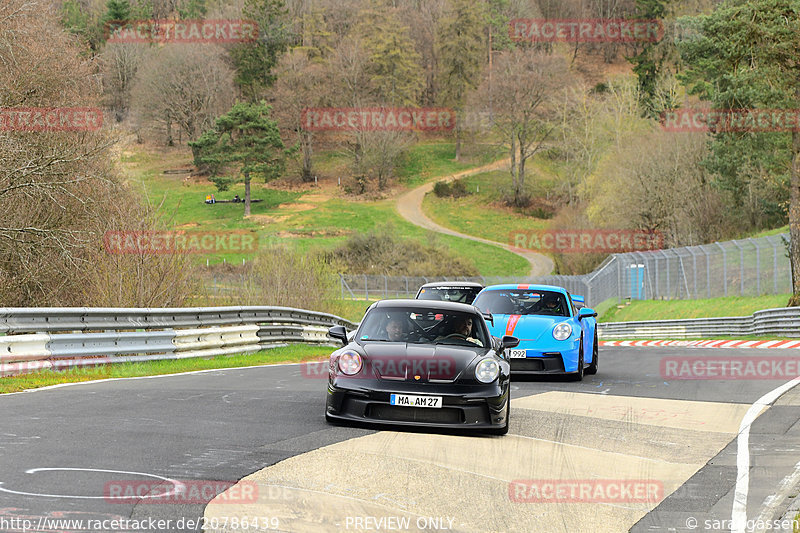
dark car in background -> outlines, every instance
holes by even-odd
[[[415,298],[419,300],[434,300],[447,301],[467,304],[471,304],[479,292],[483,289],[483,284],[471,282],[443,281],[445,282],[433,282],[422,285],[419,289]]]
[[[326,418],[329,422],[344,421],[381,424],[473,429],[498,434],[507,434],[509,421],[510,365],[503,352],[518,345],[517,338],[507,336],[501,340],[493,339],[480,311],[471,305],[439,301],[411,300],[382,300],[370,306],[351,341],[343,326],[330,327],[329,335],[345,345],[330,355]]]

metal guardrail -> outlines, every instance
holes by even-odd
[[[51,332],[59,331],[124,330],[195,327],[203,327],[217,325],[242,325],[269,322],[292,323],[308,325],[341,325],[353,327],[351,322],[331,314],[293,308],[269,306],[229,306],[225,307],[189,308],[90,308],[86,307],[66,308],[0,308],[0,333]]]
[[[0,376],[9,376],[39,370],[124,362],[190,358],[254,352],[288,342],[336,346],[336,342],[327,337],[327,327],[341,325],[355,330],[356,324],[331,314],[292,308],[264,306],[235,306],[231,307],[142,309],[134,308],[0,308],[0,350]]]
[[[633,338],[684,338],[729,335],[771,335],[791,337],[800,337],[800,307],[780,308],[757,311],[752,316],[640,321],[604,323],[598,323],[598,333],[601,338],[628,339]]]

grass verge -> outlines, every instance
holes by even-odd
[[[757,297],[724,297],[707,299],[687,300],[635,300],[629,305],[624,305],[621,309],[614,305],[600,316],[600,322],[618,322],[648,320],[742,316],[747,316],[758,310],[785,307],[790,294],[780,294],[778,295],[765,295]]]
[[[252,205],[252,215],[245,220],[242,204],[204,204],[205,195],[214,193],[218,199],[231,198],[236,194],[243,196],[243,184],[236,185],[226,192],[217,192],[211,182],[163,174],[163,169],[183,167],[191,164],[191,153],[171,151],[164,153],[145,151],[123,155],[122,161],[131,185],[169,218],[173,228],[194,231],[251,230],[258,235],[260,248],[275,244],[287,244],[304,252],[333,248],[354,233],[364,233],[389,223],[399,237],[429,242],[434,240],[454,253],[471,261],[482,275],[526,275],[529,265],[523,258],[494,246],[427,231],[406,221],[396,212],[394,199],[371,201],[353,200],[340,196],[337,189],[312,188],[303,192],[276,190],[254,180],[251,195],[264,201]],[[445,143],[419,146],[414,152],[416,163],[405,168],[409,174],[423,168],[428,169],[422,174],[436,176],[453,168],[441,160],[453,146]],[[198,262],[239,264],[252,258],[252,254],[197,254]],[[467,169],[475,165],[462,165]]]
[[[423,201],[423,211],[436,223],[459,232],[507,244],[513,244],[511,236],[515,232],[531,230],[540,230],[546,228],[548,223],[546,220],[527,215],[523,211],[491,206],[498,201],[497,187],[510,180],[507,171],[493,171],[467,177],[462,180],[470,194],[460,198],[440,198],[432,193],[427,194]]]
[[[335,348],[320,346],[313,346],[297,344],[246,354],[208,358],[201,358],[125,363],[83,368],[74,368],[62,371],[47,370],[23,375],[0,378],[0,394],[15,392],[60,384],[100,380],[104,379],[138,377],[171,374],[201,370],[230,368],[300,362],[319,359],[327,357]]]

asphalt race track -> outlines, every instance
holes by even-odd
[[[738,485],[747,519],[778,519],[789,505],[800,466],[800,387],[789,389],[768,406],[750,406],[788,379],[708,380],[664,380],[659,370],[662,357],[687,356],[798,358],[798,350],[704,350],[675,347],[601,347],[599,373],[579,383],[548,379],[513,382],[511,430],[507,436],[476,436],[450,432],[390,431],[326,425],[323,416],[326,380],[309,376],[297,364],[79,384],[0,397],[0,531],[203,531],[386,531],[730,531],[738,464],[750,478]],[[189,501],[153,503],[146,498],[121,502],[109,497],[109,488],[127,483],[161,484],[217,481],[219,496],[210,504]],[[555,497],[544,487],[578,482],[604,492]],[[736,438],[747,412],[758,416],[745,436]],[[68,525],[54,520],[84,520]]]

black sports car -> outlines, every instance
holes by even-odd
[[[509,419],[509,389],[510,367],[503,351],[517,345],[519,340],[508,335],[501,340],[491,337],[482,313],[471,305],[438,301],[404,300],[383,300],[369,307],[352,341],[348,342],[346,329],[340,325],[330,328],[329,335],[341,341],[345,346],[332,353],[330,359],[326,417],[328,421],[351,421],[383,424],[478,429],[497,434],[507,434]]]

